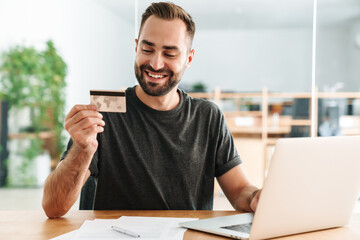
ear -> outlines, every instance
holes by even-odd
[[[137,53],[138,41],[138,40],[139,39],[135,38],[135,45],[136,43],[135,48],[135,53]]]
[[[187,59],[186,68],[189,68],[190,67],[194,57],[195,51],[193,48],[188,54]]]

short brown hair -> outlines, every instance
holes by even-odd
[[[195,24],[193,21],[191,16],[184,9],[177,5],[171,2],[160,2],[156,3],[152,3],[145,11],[142,15],[141,23],[139,33],[139,37],[143,26],[147,19],[152,15],[154,15],[162,19],[170,20],[179,18],[180,19],[186,24],[187,30],[188,35],[190,39],[190,45],[191,45],[195,32]]]

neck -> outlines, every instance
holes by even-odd
[[[177,87],[174,87],[170,92],[163,96],[151,96],[145,93],[139,84],[135,89],[135,92],[137,96],[143,103],[152,108],[156,110],[163,111],[168,111],[173,109],[177,107],[180,102],[180,96],[178,92],[177,91]]]

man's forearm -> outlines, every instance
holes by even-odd
[[[47,179],[44,186],[43,207],[45,212],[49,218],[55,218],[63,216],[70,209],[77,199],[80,193],[82,187],[88,176],[88,169],[92,156],[84,151],[79,150],[73,146],[69,151],[68,155]]]

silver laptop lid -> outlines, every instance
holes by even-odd
[[[268,238],[346,225],[349,221],[356,200],[360,189],[360,135],[351,137],[301,138],[282,139],[278,140],[267,177],[264,185],[250,234],[251,239]]]

